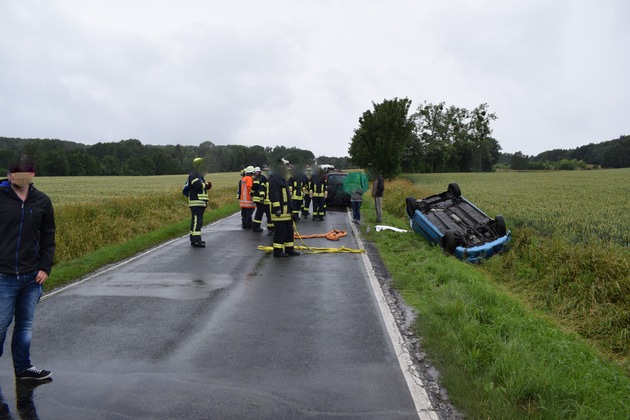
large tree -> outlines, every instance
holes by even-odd
[[[366,110],[359,119],[359,126],[356,130],[350,144],[349,154],[353,163],[368,170],[382,174],[386,178],[392,178],[401,172],[401,161],[411,139],[414,125],[409,115],[411,100],[394,98],[393,100],[385,100],[379,104],[373,103],[373,110]]]
[[[497,141],[491,135],[490,123],[497,118],[495,114],[488,112],[488,105],[484,103],[471,111],[455,106],[446,107],[444,103],[430,104],[422,104],[413,116],[418,144],[415,148],[420,150],[425,164],[419,165],[427,168],[428,172],[448,172],[491,171],[493,164],[497,162],[500,155],[500,147]]]

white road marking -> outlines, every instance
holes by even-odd
[[[361,254],[363,262],[369,277],[372,288],[391,341],[397,355],[397,358],[416,408],[417,413],[419,418],[423,420],[438,420],[439,418],[431,403],[422,380],[419,376],[407,348],[404,344],[404,339],[396,323],[374,271],[373,267],[366,252]],[[359,248],[365,249],[356,226],[351,223]],[[347,218],[351,218],[351,210],[349,209]]]

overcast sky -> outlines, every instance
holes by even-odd
[[[55,138],[89,144],[135,138],[146,144],[229,144],[296,147],[313,151],[314,155],[345,156],[359,117],[375,103],[394,98],[410,98],[413,112],[424,102],[471,109],[485,102],[498,118],[491,127],[504,152],[532,155],[554,148],[573,148],[630,134],[630,0],[477,0],[473,1],[417,0],[286,0],[0,0],[0,137]]]

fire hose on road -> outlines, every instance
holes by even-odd
[[[338,230],[334,229],[326,233],[302,235],[298,232],[294,222],[294,239],[299,239],[302,245],[297,245],[294,247],[306,253],[312,254],[325,253],[364,253],[365,249],[353,249],[342,246],[337,248],[329,247],[309,247],[304,241],[304,239],[315,238],[325,238],[334,241],[339,241],[340,238],[347,236],[347,232],[343,230]],[[273,251],[273,246],[267,246],[259,245],[257,249],[267,252]]]

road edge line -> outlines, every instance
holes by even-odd
[[[416,409],[417,416],[423,420],[438,420],[439,417],[429,398],[426,388],[422,380],[417,371],[408,349],[404,343],[404,339],[390,309],[367,252],[363,252],[361,256],[369,278],[371,287],[378,304],[380,312],[392,344],[395,350],[398,362],[406,382]],[[352,229],[355,235],[359,248],[365,249],[364,245],[357,228],[355,224],[351,222]],[[348,219],[351,219],[351,210],[347,210]]]

